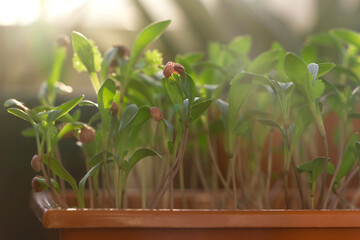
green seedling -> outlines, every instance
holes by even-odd
[[[102,55],[94,41],[77,31],[72,32],[73,66],[77,71],[88,73],[95,94],[93,98],[81,96],[57,104],[58,93],[70,93],[72,89],[61,81],[61,70],[66,58],[66,49],[69,39],[61,38],[55,48],[54,61],[49,77],[42,85],[39,94],[41,105],[31,108],[16,99],[10,99],[5,102],[8,112],[30,123],[31,127],[23,131],[23,135],[35,138],[37,151],[29,162],[34,171],[43,176],[35,176],[31,185],[34,191],[49,191],[55,202],[61,208],[68,207],[65,199],[66,181],[72,189],[77,199],[79,208],[127,208],[126,194],[129,178],[142,194],[142,208],[174,208],[174,191],[179,188],[182,198],[183,208],[187,208],[186,188],[199,189],[203,187],[213,208],[226,209],[231,198],[234,209],[270,208],[282,185],[287,209],[294,205],[290,200],[291,185],[288,180],[294,177],[299,194],[296,201],[301,203],[301,208],[340,208],[345,206],[344,190],[359,170],[359,135],[351,120],[360,118],[357,104],[360,80],[359,65],[360,33],[344,29],[336,29],[308,38],[299,57],[293,53],[289,53],[278,43],[274,43],[271,48],[254,58],[250,58],[252,42],[250,36],[238,36],[226,44],[211,42],[206,53],[194,52],[176,56],[175,62],[168,62],[164,67],[162,52],[148,47],[162,35],[171,21],[167,20],[151,24],[140,31],[131,47],[116,43]],[[59,153],[58,142],[77,137],[77,143],[84,156],[86,172],[78,183],[63,165]],[[334,139],[339,147],[337,158],[331,157],[336,164],[330,163],[328,133],[327,116],[334,113],[338,116],[339,124]],[[333,58],[329,51],[319,51],[319,48],[330,48],[336,53],[335,64],[323,60]],[[85,108],[91,108],[93,115],[83,121]],[[323,151],[317,151],[316,135],[320,135]],[[282,169],[272,166],[279,158],[284,160]],[[309,191],[300,184],[305,176],[309,184]]]

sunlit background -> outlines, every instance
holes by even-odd
[[[32,105],[37,105],[37,95],[40,83],[46,79],[51,68],[55,40],[60,33],[70,35],[73,30],[79,31],[96,42],[102,53],[114,44],[121,43],[130,47],[138,31],[153,21],[171,19],[172,23],[161,39],[150,46],[158,49],[164,54],[164,61],[173,60],[176,54],[191,51],[205,51],[208,43],[212,41],[228,42],[235,36],[244,34],[253,36],[252,57],[268,49],[273,41],[277,41],[284,45],[286,49],[298,52],[307,35],[322,32],[335,27],[344,27],[360,31],[360,0],[209,0],[0,0],[0,98],[1,102],[10,97],[15,97]],[[5,112],[5,108],[0,107],[0,132],[2,136],[0,147],[1,154],[0,165],[0,239],[52,239],[57,233],[44,231],[28,207],[30,187],[30,181],[34,174],[29,165],[35,145],[32,139],[24,139],[19,132],[26,127],[26,123],[14,118]],[[72,50],[68,49],[68,58],[63,70],[62,81],[74,88],[74,95],[85,93],[88,99],[94,97],[93,90],[86,74],[78,74],[72,67]]]

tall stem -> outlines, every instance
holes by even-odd
[[[339,172],[343,161],[343,157],[345,149],[346,129],[346,122],[347,121],[343,120],[341,125],[340,136],[340,150],[338,158],[338,162],[334,173],[330,183],[329,187],[325,196],[324,205],[323,203],[323,208],[326,208],[327,206],[328,201],[334,184]]]
[[[288,178],[288,171],[289,170],[285,169],[284,174],[284,183],[285,197],[286,209],[289,209],[289,201],[288,186],[287,180]]]
[[[111,205],[111,207],[114,207],[114,201],[113,201],[110,187],[109,176],[108,172],[107,157],[107,133],[106,135],[104,131],[103,136],[103,154],[104,172],[105,188],[106,188],[109,199],[109,201]]]
[[[146,162],[144,161],[142,161],[141,166],[141,180],[142,196],[142,208],[145,209],[147,204],[146,202],[147,196],[147,183],[146,174],[147,176],[146,167]]]
[[[118,180],[117,185],[117,202],[116,206],[117,208],[121,208],[122,204],[122,173],[120,168],[118,166],[117,168],[117,182]]]
[[[187,144],[188,136],[189,132],[189,128],[186,128],[184,133],[183,133],[181,138],[177,156],[175,160],[170,169],[166,175],[162,180],[149,205],[149,208],[155,208],[158,204],[160,200],[163,196],[166,190],[170,185],[173,181],[179,169],[179,167],[182,162]]]
[[[41,162],[41,166],[42,172],[46,180],[47,184],[49,187],[50,192],[53,199],[56,203],[58,205],[62,208],[67,208],[68,206],[67,204],[60,196],[56,191],[53,186],[45,168],[44,164],[42,160],[40,160]]]
[[[325,202],[322,204],[324,196],[326,188],[327,177],[328,169],[328,143],[326,138],[326,134],[321,137],[322,140],[325,153],[324,169],[322,181],[321,187],[319,200],[318,207],[319,209],[322,205],[322,208],[325,208],[326,207]]]
[[[320,209],[321,207],[324,208],[324,196],[326,188],[327,177],[328,169],[328,145],[326,133],[323,121],[320,110],[319,109],[316,102],[312,101],[310,97],[308,97],[308,101],[309,103],[308,105],[311,112],[313,116],[314,120],[322,141],[325,155],[324,166],[324,171],[322,174],[322,181],[320,190],[320,194],[317,207]]]
[[[272,163],[272,154],[273,136],[273,129],[272,129],[269,135],[268,151],[267,166],[267,174],[265,192],[265,199],[266,203],[265,203],[267,208],[270,208],[269,199],[269,194],[271,181]]]
[[[230,160],[231,168],[232,181],[233,189],[233,200],[234,208],[236,211],[237,207],[237,191],[236,182],[235,165],[235,159],[233,156]]]
[[[180,167],[179,172],[180,188],[181,193],[182,197],[183,207],[185,210],[187,207],[186,197],[185,192],[185,186],[184,173],[183,164],[181,164]]]
[[[66,196],[65,195],[66,188],[64,179],[60,178],[59,177],[60,187],[60,194],[63,199],[65,199]],[[56,146],[55,149],[55,155],[57,159],[58,159],[60,164],[63,165],[61,158],[61,157],[58,146]],[[88,169],[87,170],[88,172]]]
[[[292,168],[294,173],[297,185],[301,203],[302,208],[304,209],[306,208],[305,204],[305,200],[302,187],[301,180],[299,173],[298,173],[296,165],[293,154],[290,150],[291,143],[290,140],[290,134],[288,122],[283,125],[285,126],[286,138],[287,145],[289,154],[290,162]]]
[[[202,165],[200,160],[199,151],[197,151],[196,150],[194,158],[196,169],[196,171],[198,174],[201,184],[204,188],[206,192],[207,192],[209,196],[209,200],[211,204],[211,205],[215,207],[216,205],[214,204],[215,200],[212,196],[207,182],[206,179]],[[199,150],[199,148],[197,144],[196,146],[197,150]]]
[[[228,194],[231,196],[229,197],[233,197],[233,194],[222,173],[217,162],[217,158],[216,157],[214,148],[213,143],[212,143],[210,134],[209,134],[207,122],[202,118],[203,126],[204,130],[205,130],[207,142],[208,144],[208,148],[210,155],[211,160],[213,164],[213,166],[216,172],[218,177],[219,177],[220,181]]]
[[[338,194],[339,197],[337,197],[331,207],[331,209],[337,208],[336,207],[340,198],[343,194],[347,186],[351,181],[354,177],[355,176],[359,173],[359,166],[356,166],[349,174],[344,183],[339,187]],[[352,204],[353,206],[355,202],[353,202]]]
[[[314,195],[316,183],[313,183],[314,186],[311,187],[310,198],[310,208],[313,209],[315,208],[314,199]]]
[[[96,72],[91,72],[90,75],[90,79],[94,89],[97,94],[100,88],[100,83]]]

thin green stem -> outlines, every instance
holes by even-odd
[[[109,201],[111,205],[111,207],[114,207],[114,203],[112,197],[110,185],[109,178],[107,160],[107,154],[108,146],[107,142],[108,138],[108,133],[104,130],[103,134],[102,138],[103,137],[102,141],[103,143],[103,153],[104,173],[105,187],[107,191],[109,199]]]
[[[310,208],[313,209],[315,208],[314,199],[314,194],[312,191],[310,194]]]
[[[175,160],[167,174],[163,179],[160,184],[152,199],[152,200],[149,205],[149,208],[153,209],[157,206],[160,200],[163,196],[165,192],[173,181],[179,169],[179,164],[181,164],[187,144],[189,129],[187,128],[184,133],[183,133],[180,141],[180,145]]]
[[[67,196],[65,196],[66,186],[65,188],[65,183],[64,179],[60,178],[59,177],[60,187],[60,194],[63,199]],[[63,165],[61,158],[60,152],[58,146],[56,146],[55,149],[55,155],[57,159],[58,159],[60,164]],[[86,163],[87,169],[88,167],[87,162],[85,159]],[[88,168],[87,171],[89,170]],[[90,185],[90,182],[89,183]]]
[[[180,167],[179,172],[179,176],[180,188],[182,199],[183,204],[183,208],[186,209],[187,207],[187,205],[185,193],[185,188],[184,173],[183,164],[181,164]]]
[[[272,129],[269,135],[268,151],[267,166],[267,173],[265,189],[265,203],[267,208],[270,208],[269,198],[269,194],[271,181],[272,163],[273,138],[273,129]]]
[[[302,187],[301,180],[300,176],[297,170],[296,164],[294,159],[293,152],[289,152],[291,151],[290,148],[291,148],[289,125],[286,123],[284,123],[285,130],[286,134],[286,140],[288,149],[288,153],[290,158],[290,164],[293,170],[293,174],[294,173],[297,185],[301,203],[302,208],[304,209],[306,208],[305,204],[305,200]]]
[[[236,182],[235,165],[235,160],[233,156],[230,160],[231,168],[232,181],[233,191],[233,200],[234,208],[236,211],[237,207],[237,191]]]
[[[288,150],[287,145],[285,142],[284,155],[284,160],[285,158],[284,165],[284,184],[285,198],[286,208],[289,209],[289,202],[288,185],[288,180],[289,162],[290,162]]]
[[[208,145],[208,149],[210,154],[210,158],[212,162],[214,168],[218,177],[219,177],[220,181],[231,198],[233,198],[233,194],[219,167],[215,153],[214,147],[211,140],[211,137],[208,130],[208,125],[205,119],[202,118],[203,126],[204,129],[206,134],[206,137]]]
[[[319,107],[318,107],[316,102],[313,102],[309,96],[308,97],[308,105],[311,112],[313,116],[314,120],[322,141],[325,155],[324,166],[324,171],[322,174],[322,181],[320,189],[320,194],[317,207],[320,209],[321,207],[323,208],[327,206],[324,206],[324,198],[326,187],[328,168],[328,145],[326,133],[323,121]]]
[[[147,176],[146,167],[146,162],[144,161],[142,161],[141,166],[141,180],[142,196],[142,208],[145,209],[147,204],[147,185],[146,174]]]
[[[341,125],[340,126],[341,130],[340,128],[340,150],[338,158],[338,162],[334,173],[327,191],[324,202],[323,207],[326,208],[328,202],[332,189],[337,177],[341,167],[343,160],[344,150],[345,152],[346,126],[347,124],[345,120],[343,120]]]
[[[121,208],[122,204],[122,183],[121,174],[122,176],[121,170],[118,166],[116,169],[117,169],[117,198],[116,208]]]
[[[98,93],[99,90],[101,86],[100,85],[99,79],[97,73],[95,72],[91,72],[90,74],[89,72],[90,79],[92,84],[96,94],[97,93]]]

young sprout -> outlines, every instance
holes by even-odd
[[[110,108],[111,115],[114,117],[116,117],[118,113],[119,109],[118,104],[114,101],[113,101]]]
[[[83,143],[89,143],[93,141],[94,141],[95,137],[95,129],[87,125],[84,125],[80,130],[78,136],[79,141]]]
[[[161,110],[159,108],[155,107],[151,107],[150,110],[149,110],[152,117],[155,121],[160,122],[162,119],[163,121],[163,114]]]
[[[32,189],[35,192],[42,192],[43,190],[38,179],[42,177],[38,175],[33,178],[31,183]]]
[[[163,74],[165,78],[166,79],[167,79],[173,75],[173,73],[176,73],[181,75],[185,73],[185,67],[180,64],[172,62],[168,62],[165,66],[163,70]]]
[[[39,156],[38,155],[34,155],[31,161],[31,165],[34,171],[39,172],[41,171],[41,164],[39,158]]]
[[[75,132],[74,128],[73,130],[71,130],[67,132],[62,136],[65,138],[70,138],[74,136]],[[59,133],[63,130],[65,126],[69,125],[69,123],[62,123],[59,128]]]

